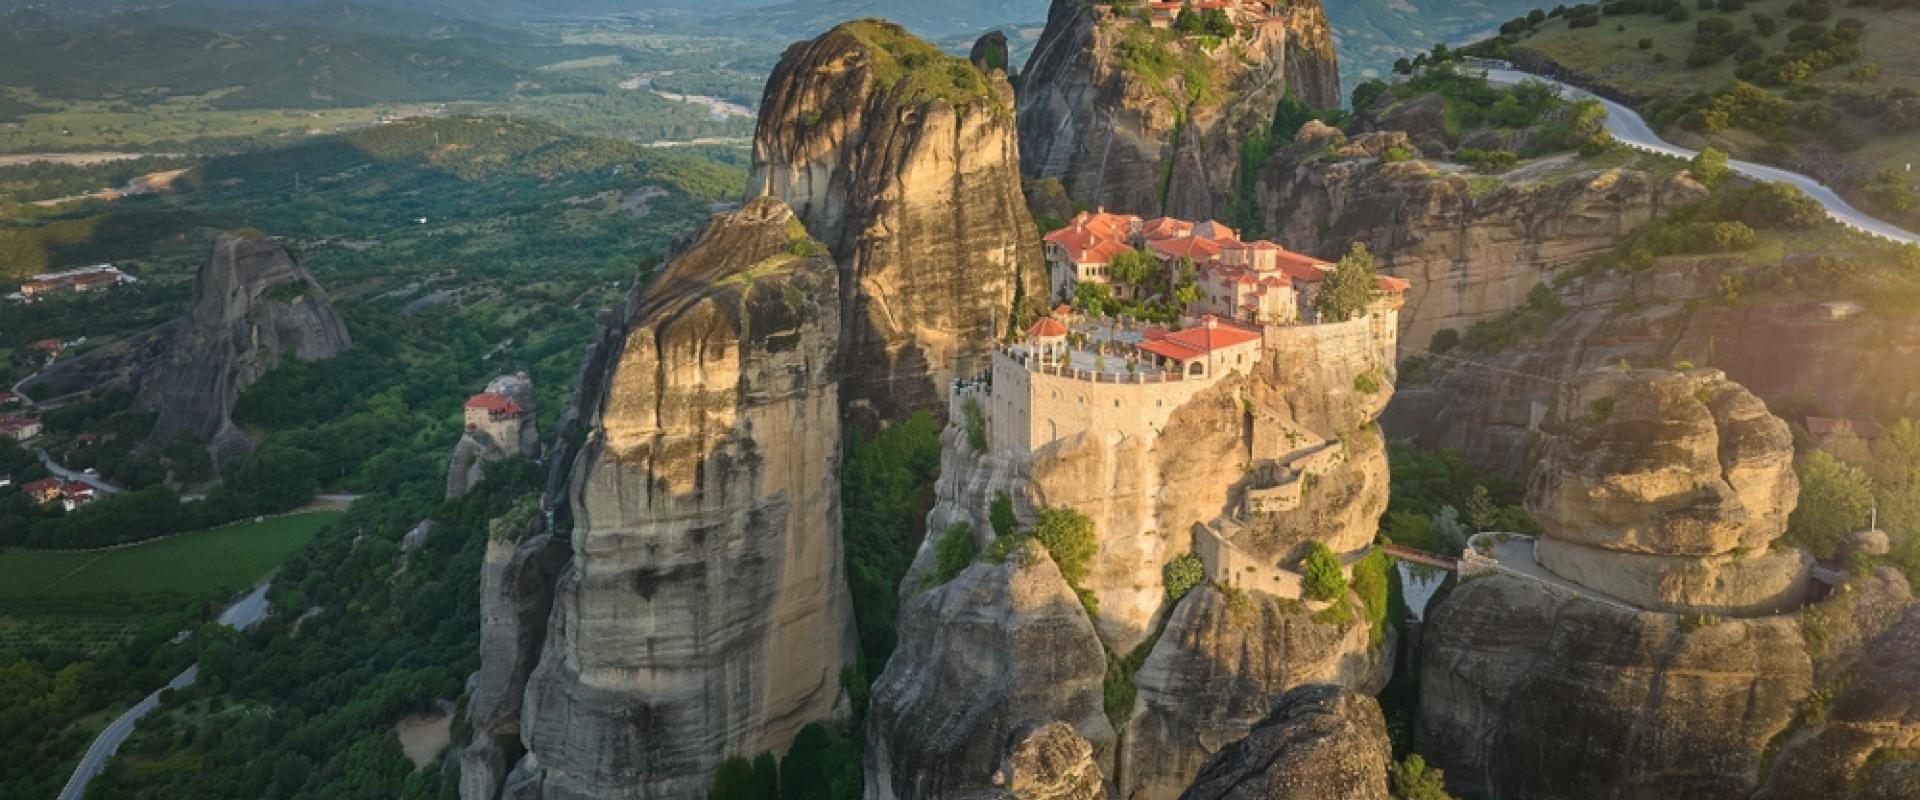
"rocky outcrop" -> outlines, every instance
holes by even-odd
[[[497,798],[508,769],[524,755],[525,747],[521,740],[520,716],[525,685],[541,653],[551,608],[553,585],[569,556],[566,539],[535,530],[523,538],[516,536],[490,537],[480,572],[481,621],[480,668],[469,680],[467,714],[473,725],[472,742],[460,754],[462,798]],[[538,528],[539,515],[532,515],[532,527]]]
[[[839,459],[837,270],[779,200],[763,197],[719,218],[618,316],[624,344],[590,385],[604,388],[587,404],[594,425],[573,465],[571,559],[559,574],[539,660],[528,677],[517,724],[526,753],[498,783],[502,798],[639,798],[700,796],[716,766],[727,756],[784,751],[801,726],[846,713],[838,676],[852,656],[851,613],[844,579],[836,473]]]
[[[1773,755],[1912,596],[1905,582],[1890,570],[1853,580],[1810,607],[1804,557],[1767,554],[1796,501],[1791,436],[1757,399],[1716,371],[1608,370],[1584,377],[1567,390],[1545,429],[1549,439],[1529,485],[1527,505],[1547,530],[1534,549],[1540,564],[1506,563],[1503,571],[1464,580],[1434,612],[1426,628],[1418,734],[1420,750],[1467,795],[1565,800],[1629,797],[1749,798]]]
[[[997,789],[1020,797],[1077,796],[1090,783],[1096,797],[1101,778],[1072,767],[1082,759],[1073,753],[1044,754],[1060,745],[1031,741],[1030,728],[1061,721],[1082,743],[1068,749],[1088,748],[1086,758],[1109,762],[1115,735],[1101,708],[1106,656],[1078,599],[1040,545],[1028,541],[1011,551],[1002,563],[976,563],[945,584],[913,596],[900,610],[899,645],[872,691],[866,760],[866,798],[960,798]],[[1034,791],[1038,786],[1064,782],[1060,793]],[[1042,759],[1062,766],[1039,768],[1029,766]]]
[[[217,462],[248,452],[254,444],[231,420],[232,407],[241,392],[288,357],[310,362],[333,357],[351,347],[351,336],[320,285],[281,244],[257,234],[222,234],[195,276],[193,300],[185,317],[75,358],[60,360],[22,387],[38,396],[54,396],[108,386],[126,386],[134,392],[138,404],[158,415],[146,443],[158,447],[186,432],[207,443]]]
[[[1914,608],[1896,625],[1869,646],[1859,666],[1829,704],[1802,718],[1808,725],[1784,737],[1784,745],[1755,800],[1784,800],[1807,797],[1847,798],[1851,800],[1893,800],[1920,796],[1920,668],[1920,608]]]
[[[515,414],[492,417],[469,404],[467,425],[449,460],[445,495],[450,498],[461,497],[484,478],[484,465],[517,456],[538,457],[540,448],[538,428],[534,416],[537,410],[537,395],[526,372],[499,376],[489,382],[482,394],[506,398],[521,410]]]
[[[1125,738],[1126,749],[1121,762],[1121,796],[1138,800],[1172,800],[1191,782],[1195,791],[1218,792],[1225,788],[1217,772],[1210,781],[1207,769],[1234,769],[1220,765],[1223,757],[1230,763],[1251,754],[1230,755],[1226,747],[1239,738],[1264,739],[1257,727],[1279,705],[1284,712],[1289,694],[1308,684],[1330,684],[1370,695],[1384,687],[1393,667],[1390,648],[1372,646],[1366,624],[1329,624],[1316,621],[1312,612],[1297,600],[1279,600],[1259,591],[1231,597],[1211,588],[1199,588],[1182,601],[1135,678],[1138,696]],[[1316,781],[1352,771],[1344,761],[1338,768],[1294,776],[1272,775],[1262,779],[1274,786],[1288,786],[1295,777]],[[1385,754],[1370,766],[1384,780]],[[1376,706],[1374,725],[1383,729]],[[1269,731],[1268,736],[1291,737],[1286,733]],[[1333,793],[1316,796],[1343,797],[1350,795]]]
[[[1375,700],[1336,685],[1311,685],[1289,691],[1245,738],[1226,747],[1209,759],[1181,800],[1388,800],[1386,768],[1393,757],[1384,719]]]
[[[141,365],[137,394],[139,402],[159,415],[147,441],[162,444],[187,431],[208,443],[217,460],[250,450],[252,443],[231,421],[231,409],[240,392],[287,357],[310,361],[332,358],[352,344],[345,325],[320,286],[282,245],[260,236],[221,235],[195,277],[194,302],[160,361]]]
[[[1534,286],[1554,283],[1593,256],[1609,251],[1622,236],[1668,210],[1704,198],[1706,189],[1682,174],[1662,179],[1631,169],[1585,169],[1573,155],[1554,157],[1497,179],[1465,174],[1460,167],[1414,160],[1388,163],[1380,157],[1391,149],[1418,153],[1416,144],[1400,132],[1365,133],[1351,138],[1319,123],[1308,123],[1295,143],[1271,158],[1256,187],[1269,235],[1289,247],[1333,260],[1356,242],[1367,244],[1381,271],[1412,281],[1400,318],[1403,341],[1413,350],[1425,349],[1436,331],[1447,328],[1460,331],[1522,305]]]
[[[1494,368],[1439,368],[1429,386],[1401,387],[1384,423],[1392,435],[1412,437],[1424,446],[1451,448],[1479,466],[1524,475],[1534,460],[1533,444],[1559,392],[1557,382],[1622,362],[1644,367],[1687,363],[1718,368],[1767,403],[1814,409],[1823,416],[1890,419],[1920,416],[1920,371],[1885,368],[1920,357],[1920,325],[1907,315],[1868,313],[1839,318],[1825,312],[1820,294],[1751,292],[1729,303],[1725,287],[1754,283],[1781,269],[1775,265],[1755,267],[1738,258],[1681,259],[1629,275],[1597,273],[1566,280],[1553,290],[1561,310],[1538,332],[1518,336],[1499,352],[1457,353]]]
[[[1249,9],[1236,34],[1207,52],[1200,37],[1181,37],[1137,19],[1116,17],[1108,5],[1079,0],[1054,0],[1047,24],[1021,75],[1019,111],[1021,166],[1030,178],[1058,178],[1073,199],[1145,216],[1168,215],[1197,220],[1223,215],[1244,139],[1270,125],[1278,102],[1289,92],[1313,107],[1334,107],[1341,103],[1332,33],[1319,2],[1283,4],[1269,18]],[[1156,73],[1134,66],[1146,58],[1124,56],[1132,49],[1164,54]],[[1190,64],[1192,69],[1164,66],[1169,63]],[[1195,76],[1206,78],[1205,85],[1190,82]]]
[[[1808,597],[1812,559],[1799,551],[1771,552],[1770,545],[1786,532],[1787,518],[1799,498],[1791,432],[1760,400],[1716,370],[1622,370],[1615,367],[1583,375],[1564,395],[1559,410],[1544,426],[1545,444],[1528,486],[1527,508],[1546,529],[1535,550],[1542,566],[1560,576],[1630,604],[1655,611],[1755,616],[1798,607]]]
[[[1021,737],[1014,743],[995,778],[995,783],[1010,800],[1105,800],[1106,794],[1100,768],[1095,759],[1092,745],[1068,724],[1056,721],[1042,725]]]
[[[1045,273],[1035,227],[1022,199],[1011,90],[1003,74],[986,75],[883,20],[846,23],[786,51],[768,82],[754,139],[749,193],[784,199],[814,236],[826,244],[842,270],[841,337],[846,367],[841,393],[844,405],[865,421],[899,419],[915,409],[944,413],[944,392],[951,379],[984,370],[996,323],[1004,323],[1018,298],[1044,299]]]

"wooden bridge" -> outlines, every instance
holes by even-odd
[[[1379,545],[1379,549],[1398,559],[1420,564],[1451,572],[1457,572],[1459,568],[1458,560],[1425,551],[1388,543]]]

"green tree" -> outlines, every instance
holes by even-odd
[[[1017,519],[1010,496],[1004,492],[996,492],[989,508],[989,520],[996,538],[1005,538],[1013,535],[1017,528]]]
[[[854,741],[835,734],[819,723],[813,723],[801,729],[780,765],[780,797],[784,800],[860,800],[862,794],[861,755]]]
[[[1710,187],[1716,186],[1724,180],[1730,172],[1727,154],[1711,147],[1707,147],[1700,151],[1690,162],[1690,171],[1695,178]]]
[[[1874,501],[1872,487],[1864,471],[1841,462],[1823,450],[1815,450],[1797,464],[1801,486],[1799,503],[1789,518],[1788,540],[1824,559],[1835,557],[1849,535],[1860,530],[1867,524]]]
[[[980,552],[969,522],[961,521],[951,524],[935,543],[935,566],[921,581],[923,587],[937,586],[950,581],[974,561]]]
[[[1417,754],[1410,754],[1403,761],[1390,766],[1389,781],[1391,792],[1395,800],[1454,800],[1445,790],[1444,771],[1428,767],[1423,757]]]
[[[1277,103],[1268,138],[1280,148],[1294,141],[1300,129],[1309,121],[1315,119],[1316,113],[1314,109],[1296,97],[1290,87]],[[1385,85],[1381,83],[1380,90],[1384,91]]]
[[[1348,584],[1337,556],[1324,543],[1315,542],[1304,562],[1304,591],[1309,598],[1322,601],[1332,601],[1344,597],[1348,590]]]
[[[764,795],[760,777],[756,772],[755,764],[742,756],[731,756],[723,761],[710,782],[708,796],[709,800],[777,800],[777,795],[771,797]]]
[[[1203,26],[1200,17],[1193,9],[1190,3],[1185,5],[1178,11],[1172,24],[1172,30],[1183,35],[1189,35],[1201,32]]]
[[[1098,545],[1092,520],[1077,510],[1067,507],[1044,507],[1039,510],[1037,522],[1033,530],[1033,535],[1051,555],[1062,575],[1069,584],[1078,586],[1087,578],[1091,559],[1097,553]]]
[[[1163,566],[1163,581],[1168,603],[1177,603],[1193,589],[1205,581],[1204,563],[1195,553],[1187,552],[1176,556]]]
[[[1320,289],[1314,300],[1315,310],[1321,322],[1342,322],[1364,315],[1374,296],[1376,281],[1374,261],[1364,244],[1355,241],[1347,255],[1340,260],[1335,269],[1324,278]]]
[[[1107,264],[1108,276],[1113,280],[1134,287],[1142,287],[1164,271],[1157,259],[1141,251],[1128,249],[1112,257]]]

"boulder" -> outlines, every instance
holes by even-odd
[[[1298,687],[1280,698],[1270,714],[1253,728],[1245,738],[1226,747],[1208,759],[1191,787],[1180,795],[1181,800],[1388,800],[1386,769],[1393,756],[1385,722],[1377,702],[1342,686],[1322,684]]]
[[[1077,768],[1027,770],[1045,762],[1079,762],[1042,741],[1019,744],[1033,727],[1063,721],[1090,749],[1095,763],[1110,763],[1116,737],[1102,706],[1106,657],[1086,613],[1044,549],[1030,539],[1013,549],[1001,563],[976,563],[945,584],[910,597],[900,611],[898,646],[871,692],[866,759],[866,797],[878,800],[925,800],[966,797],[1000,788],[1013,793],[1062,780],[1071,785],[1081,782]],[[1019,769],[1008,773],[1001,763],[1007,752]]]

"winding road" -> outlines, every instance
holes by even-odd
[[[97,776],[132,732],[138,721],[153,711],[159,705],[161,692],[169,689],[177,691],[193,684],[197,678],[197,664],[189,667],[172,679],[164,688],[149,695],[102,730],[91,744],[58,796],[58,800],[83,800],[89,782]],[[269,607],[265,597],[270,582],[257,587],[223,611],[217,620],[221,624],[244,632],[267,616]]]
[[[1537,81],[1556,88],[1562,96],[1571,99],[1594,99],[1607,110],[1606,129],[1617,141],[1640,150],[1685,159],[1692,159],[1698,151],[1678,146],[1661,139],[1644,118],[1631,108],[1588,91],[1541,75],[1509,67],[1503,68],[1487,68],[1486,75],[1488,82],[1498,84],[1515,84],[1528,80]],[[1824,184],[1811,177],[1775,167],[1739,160],[1729,160],[1729,166],[1734,172],[1755,180],[1790,183],[1822,205],[1833,220],[1852,229],[1895,242],[1920,245],[1920,235],[1878,219],[1857,209]]]
[[[68,481],[75,481],[89,484],[102,494],[111,494],[119,492],[121,488],[104,480],[100,476],[70,469],[53,460],[44,449],[36,448],[35,451],[41,463],[54,475]]]

